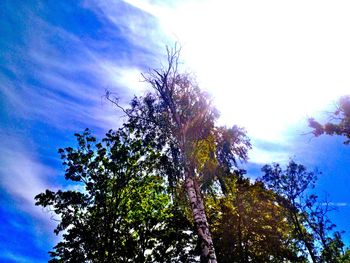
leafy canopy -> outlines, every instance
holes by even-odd
[[[53,258],[51,262],[148,262],[161,261],[166,262],[180,258],[186,260],[192,257],[191,243],[195,242],[192,237],[192,227],[190,223],[183,215],[179,207],[175,207],[171,201],[163,176],[164,171],[162,153],[153,148],[150,144],[136,133],[130,133],[129,129],[108,132],[102,142],[98,142],[87,129],[83,134],[76,134],[78,145],[76,149],[70,147],[58,150],[65,166],[65,178],[74,182],[79,190],[70,190],[53,192],[49,190],[36,196],[36,205],[47,207],[54,213],[60,217],[55,233],[63,232],[63,241],[59,242],[50,253]]]

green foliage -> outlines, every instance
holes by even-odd
[[[191,156],[192,162],[196,165],[198,173],[202,173],[204,171],[208,172],[212,172],[215,171],[218,164],[217,161],[214,156],[215,156],[216,148],[214,136],[210,135],[206,138],[201,140],[196,141],[194,144]]]
[[[157,130],[150,131],[137,129],[127,122],[121,130],[108,132],[100,143],[87,130],[81,134],[76,134],[78,144],[76,148],[69,147],[58,150],[65,166],[65,178],[73,183],[72,190],[47,191],[36,196],[37,204],[48,208],[60,218],[55,233],[62,233],[62,241],[58,243],[50,253],[54,262],[194,262],[199,252],[199,244],[194,231],[194,223],[180,179],[172,187],[166,179],[175,174],[181,174],[181,169],[178,168],[176,146],[170,147],[171,138],[160,142]],[[233,136],[226,136],[227,130],[221,130],[221,135],[198,141],[193,155],[203,175],[209,173],[208,163],[216,160],[214,172],[215,177],[209,191],[204,192],[205,205],[216,251],[218,262],[307,262],[306,244],[310,245],[318,262],[348,262],[348,253],[342,253],[343,245],[339,231],[334,233],[332,237],[329,233],[334,227],[325,215],[324,206],[317,206],[317,196],[304,194],[306,190],[313,187],[316,177],[315,173],[308,172],[305,167],[292,161],[284,170],[277,164],[264,167],[261,182],[252,183],[239,171],[228,173],[233,164],[225,164],[232,149],[224,149],[232,144]]]
[[[164,179],[158,175],[162,173],[161,153],[154,150],[148,142],[124,129],[113,132],[108,132],[102,142],[96,142],[96,138],[92,137],[87,129],[83,134],[76,134],[78,145],[76,149],[70,147],[58,150],[66,166],[65,178],[76,183],[80,190],[70,190],[53,192],[49,190],[36,196],[37,205],[50,208],[61,219],[54,233],[63,232],[63,241],[59,242],[51,253],[52,262],[173,262],[180,258],[185,261],[192,258],[191,243],[195,242],[192,237],[192,225],[182,214],[179,207],[175,207],[170,199]]]
[[[286,223],[284,208],[277,204],[275,193],[265,189],[261,183],[250,183],[248,179],[233,174],[225,178],[226,186],[226,194],[218,197],[207,196],[206,202],[209,220],[211,225],[218,262],[228,263],[241,262],[305,262],[305,258],[298,255],[298,251],[294,245],[290,226]]]
[[[294,238],[303,245],[306,254],[306,250],[313,262],[328,262],[330,263],[337,262],[337,258],[342,254],[342,250],[344,245],[339,232],[334,232],[332,237],[331,232],[335,226],[328,218],[327,214],[330,210],[329,206],[325,203],[321,203],[317,201],[318,197],[312,194],[308,194],[307,190],[313,189],[317,177],[316,173],[307,171],[305,166],[298,164],[291,160],[284,171],[279,164],[267,165],[262,168],[264,175],[260,180],[270,189],[278,194],[278,203],[285,208],[287,218],[289,223],[293,230],[292,233]]]

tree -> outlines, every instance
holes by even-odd
[[[225,178],[226,184],[226,194],[221,196],[208,195],[206,198],[206,204],[209,220],[213,234],[218,260],[221,263],[267,262],[306,262],[305,257],[298,255],[299,251],[296,246],[292,235],[292,229],[289,224],[285,220],[285,208],[277,203],[277,196],[273,191],[265,189],[264,185],[259,182],[252,183],[247,179],[240,175],[233,174]]]
[[[326,217],[329,210],[327,203],[318,203],[316,194],[307,195],[306,191],[314,186],[317,177],[317,173],[307,171],[305,166],[298,164],[291,160],[284,171],[279,164],[265,165],[262,169],[264,175],[260,179],[267,187],[275,192],[279,196],[278,201],[282,206],[286,208],[288,221],[293,228],[293,232],[296,239],[302,242],[313,262],[337,262],[336,260],[339,256],[343,247],[339,232],[335,232],[333,238],[329,235],[331,230],[336,226]]]
[[[168,180],[173,186],[177,182],[181,181],[186,192],[197,232],[201,245],[201,262],[217,263],[213,242],[206,215],[202,194],[204,189],[208,188],[214,180],[221,180],[227,174],[238,168],[237,164],[238,160],[246,160],[250,144],[243,129],[236,127],[230,129],[214,126],[219,115],[217,110],[213,107],[207,94],[199,89],[194,80],[189,74],[179,73],[178,68],[179,51],[175,46],[174,50],[168,50],[168,58],[167,65],[159,69],[155,69],[144,75],[145,80],[153,88],[154,92],[148,94],[143,98],[136,98],[132,101],[130,109],[122,109],[129,118],[129,125],[142,130],[149,136],[155,138],[163,152],[168,152],[168,158],[174,165],[169,168],[172,172]],[[121,108],[117,100],[107,93],[108,98]]]
[[[313,118],[308,119],[309,127],[313,129],[312,133],[317,137],[323,134],[332,135],[338,135],[346,137],[344,144],[350,144],[350,96],[344,96],[339,99],[336,110],[330,114],[330,121],[323,124],[320,123]]]
[[[171,202],[163,176],[161,161],[165,162],[161,153],[152,147],[151,140],[147,140],[136,133],[131,134],[129,129],[125,127],[117,131],[109,131],[101,142],[97,142],[87,129],[83,134],[76,134],[78,146],[75,150],[71,147],[59,150],[65,166],[65,178],[75,184],[75,190],[58,191],[54,192],[49,190],[36,196],[36,205],[47,207],[60,218],[55,233],[63,232],[63,241],[59,242],[50,253],[53,258],[51,262],[170,262],[187,261],[193,259],[193,247],[196,241],[192,235],[192,225],[183,214],[180,207],[175,205]]]

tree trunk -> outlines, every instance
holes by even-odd
[[[198,236],[199,236],[201,244],[201,263],[217,263],[215,252],[211,235],[209,229],[209,227],[206,215],[203,201],[199,187],[193,175],[188,172],[186,172],[185,188],[190,202],[192,214],[193,214]]]
[[[312,246],[309,241],[305,238],[304,233],[301,227],[301,223],[299,222],[298,215],[294,212],[290,212],[292,213],[292,217],[295,223],[295,225],[299,234],[300,239],[304,242],[304,244],[306,247],[308,251],[313,263],[317,263],[318,261],[314,252]]]
[[[163,72],[159,72],[155,70],[155,74],[146,79],[158,92],[160,98],[168,108],[170,113],[170,118],[175,123],[176,129],[173,130],[175,136],[178,140],[182,157],[182,162],[185,173],[185,189],[189,199],[192,213],[197,231],[197,233],[201,243],[201,263],[217,263],[215,252],[211,235],[209,229],[209,225],[207,221],[203,200],[200,189],[196,180],[196,176],[193,168],[190,163],[187,148],[187,146],[194,141],[187,141],[186,137],[187,129],[192,120],[184,120],[178,111],[179,109],[174,100],[174,90],[176,83],[179,79],[174,77],[180,77],[177,73],[177,67],[178,51],[174,50],[173,52],[168,53],[168,68]]]

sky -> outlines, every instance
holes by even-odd
[[[259,176],[262,165],[273,162],[287,163],[290,157],[307,166],[309,170],[317,169],[323,173],[319,178],[315,190],[320,197],[326,196],[337,210],[330,215],[338,230],[345,230],[344,239],[350,245],[350,194],[350,147],[343,145],[342,138],[322,136],[314,139],[308,132],[307,118],[312,116],[325,120],[340,96],[349,94],[350,80],[350,3],[346,1],[249,1],[148,1],[134,0],[116,1],[108,0],[64,1],[4,0],[0,2],[0,182],[0,262],[48,262],[47,252],[60,239],[53,234],[55,223],[47,211],[34,206],[34,196],[46,189],[68,189],[72,186],[63,180],[63,171],[56,149],[75,144],[73,134],[89,127],[100,138],[109,128],[118,128],[123,119],[117,109],[104,99],[105,90],[111,90],[117,94],[121,103],[126,105],[134,95],[142,95],[149,89],[142,80],[140,73],[159,66],[165,58],[165,45],[173,46],[175,42],[181,44],[181,68],[194,74],[201,88],[209,92],[221,114],[220,124],[229,126],[235,124],[245,127],[253,144],[246,167],[251,178]]]

